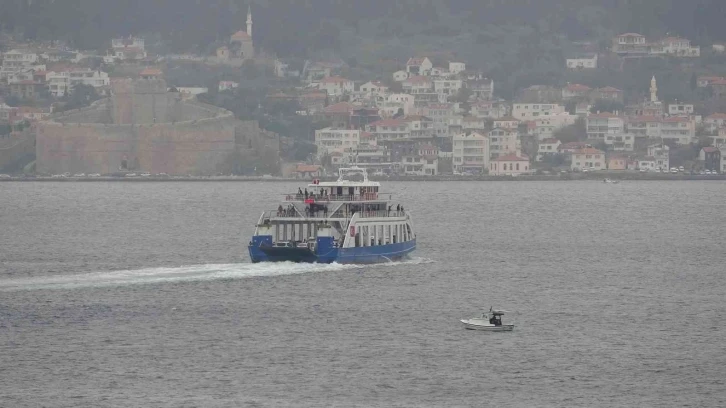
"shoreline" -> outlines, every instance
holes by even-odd
[[[524,175],[515,177],[509,176],[455,176],[451,175],[431,176],[411,176],[369,177],[373,181],[419,182],[476,181],[482,182],[491,181],[573,181],[588,180],[601,182],[606,178],[621,181],[680,181],[703,180],[726,180],[726,174],[711,175],[685,174],[642,173],[602,172],[598,173],[572,173],[552,175]],[[9,178],[0,178],[0,182],[310,182],[310,179],[304,179],[273,177],[215,176],[207,177],[63,177],[13,176]],[[333,181],[335,178],[321,177],[320,181]]]

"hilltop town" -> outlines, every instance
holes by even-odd
[[[22,42],[5,36],[0,69],[0,172],[55,174],[209,174],[277,175],[310,179],[333,173],[339,167],[354,164],[367,168],[372,175],[422,176],[457,175],[521,176],[570,172],[627,172],[719,174],[726,171],[726,160],[721,153],[726,141],[726,72],[693,71],[691,82],[678,85],[691,90],[681,97],[664,100],[659,89],[661,69],[636,89],[619,89],[596,73],[620,71],[634,61],[662,61],[672,67],[691,67],[701,58],[721,59],[726,48],[714,43],[706,51],[679,36],[651,39],[633,32],[614,36],[606,48],[586,42],[560,63],[573,79],[587,79],[556,86],[549,84],[523,85],[511,99],[499,97],[494,79],[466,61],[449,58],[448,54],[410,55],[395,63],[381,62],[391,69],[383,75],[366,77],[350,63],[338,58],[298,61],[269,54],[254,44],[252,9],[248,8],[246,23],[207,54],[154,54],[148,50],[142,37],[113,38],[105,52],[75,50],[60,42]],[[180,80],[180,73],[201,69],[220,72],[214,76]],[[262,78],[267,84],[265,95],[255,95],[254,81]]]

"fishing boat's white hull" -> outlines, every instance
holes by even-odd
[[[483,319],[470,319],[468,320],[461,320],[461,321],[466,329],[471,330],[490,331],[494,332],[507,331],[512,331],[514,327],[512,324],[496,326]]]

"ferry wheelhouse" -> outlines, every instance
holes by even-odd
[[[256,262],[357,263],[372,263],[392,261],[402,259],[416,248],[416,238],[411,216],[402,205],[392,201],[392,194],[379,192],[380,183],[369,180],[365,169],[357,167],[341,168],[336,182],[322,182],[315,180],[305,188],[286,196],[277,209],[264,212],[260,217],[248,249],[252,262]]]

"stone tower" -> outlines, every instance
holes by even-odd
[[[246,30],[249,37],[252,38],[252,27],[253,23],[252,18],[251,7],[252,6],[248,5],[248,9],[246,25]]]
[[[657,85],[655,76],[653,76],[651,81],[650,90],[650,101],[653,102],[658,102],[657,91]]]

